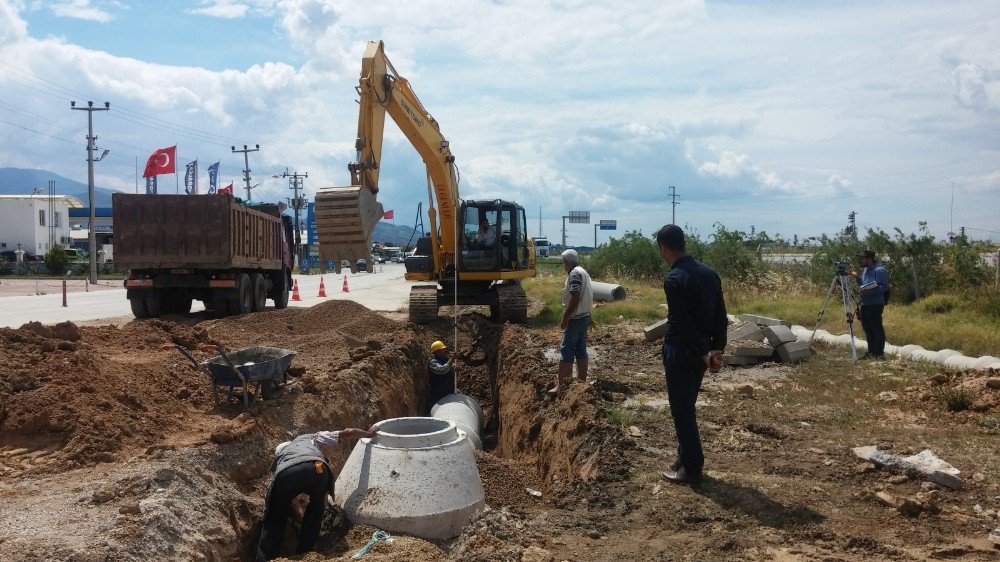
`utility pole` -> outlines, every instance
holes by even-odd
[[[538,234],[539,238],[543,237],[542,216],[542,208],[540,205],[539,210],[539,227]]]
[[[306,202],[305,197],[299,197],[299,191],[304,189],[303,184],[303,180],[308,177],[308,173],[301,174],[297,173],[289,174],[287,168],[285,172],[279,176],[273,177],[289,178],[289,185],[291,190],[293,190],[293,198],[289,201],[294,211],[295,234],[294,232],[295,255],[301,265],[302,261],[301,246],[300,210],[306,208]]]
[[[672,219],[671,224],[676,224],[676,207],[678,204],[677,199],[676,186],[667,186],[671,191],[670,198],[671,196],[672,212]]]
[[[97,284],[97,259],[95,225],[94,187],[94,162],[103,159],[107,152],[103,153],[101,157],[95,160],[93,155],[96,138],[93,133],[93,111],[106,111],[110,109],[110,103],[106,101],[103,108],[94,107],[93,101],[87,101],[87,107],[76,107],[76,102],[71,100],[71,109],[87,111],[88,115],[87,157],[88,165],[89,230],[88,238],[89,254],[89,284]]]
[[[254,149],[249,149],[247,145],[243,145],[243,150],[237,150],[233,145],[231,149],[233,153],[243,153],[245,162],[244,177],[247,195],[247,202],[251,201],[250,171],[248,161],[248,153],[259,151],[259,144],[257,144]]]

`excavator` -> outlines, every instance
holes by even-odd
[[[324,261],[333,260],[339,274],[342,259],[354,264],[359,257],[369,258],[372,231],[383,215],[383,208],[377,199],[385,115],[389,115],[419,154],[426,165],[429,235],[417,241],[415,252],[405,258],[405,279],[424,283],[412,286],[409,299],[409,318],[415,323],[433,322],[441,305],[489,305],[493,321],[523,321],[527,315],[527,299],[520,281],[536,276],[534,243],[528,235],[524,208],[515,202],[504,200],[462,200],[459,190],[460,175],[448,141],[441,132],[439,124],[424,107],[405,78],[399,75],[386,56],[383,41],[370,41],[363,56],[358,92],[360,105],[356,143],[357,160],[348,164],[351,186],[319,188],[315,201],[320,258]]]

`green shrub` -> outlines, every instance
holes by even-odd
[[[923,311],[935,314],[941,314],[950,312],[957,309],[961,306],[962,302],[959,298],[953,295],[944,293],[937,293],[918,301],[917,306]]]
[[[44,255],[44,261],[46,268],[50,274],[57,275],[61,275],[66,272],[69,261],[69,257],[65,251],[60,245],[56,244]]]
[[[947,410],[957,412],[966,410],[972,405],[972,397],[966,390],[961,388],[937,387],[934,391],[935,396]]]
[[[654,241],[636,231],[629,231],[621,238],[612,239],[607,243],[602,245],[584,259],[584,266],[592,277],[602,279],[619,279],[628,277],[647,280],[661,278],[666,271]]]

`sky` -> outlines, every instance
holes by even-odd
[[[415,0],[389,2],[338,0],[223,0],[152,2],[117,0],[0,0],[0,167],[39,168],[86,182],[87,113],[70,110],[70,101],[110,103],[110,110],[92,114],[98,147],[111,152],[95,166],[96,184],[131,192],[151,151],[176,144],[180,163],[199,159],[204,190],[208,165],[220,160],[222,181],[242,184],[243,154],[232,154],[231,146],[261,146],[249,158],[255,201],[291,197],[284,171],[306,173],[305,194],[310,200],[318,187],[348,185],[357,125],[356,92],[362,54],[368,41],[383,39],[388,57],[441,126],[461,172],[460,194],[464,199],[510,198],[525,206],[530,232],[559,242],[564,214],[590,210],[592,220],[617,220],[618,231],[600,231],[599,243],[633,229],[648,235],[672,220],[706,238],[716,227],[802,238],[843,231],[853,210],[859,227],[916,233],[922,224],[938,239],[964,226],[971,239],[1000,239],[1000,5],[991,1],[791,1]],[[414,224],[417,203],[427,198],[425,169],[417,153],[388,118],[378,198],[399,224]],[[593,245],[594,226],[572,224],[566,230],[569,245]],[[176,190],[173,176],[161,176],[160,192]],[[669,186],[674,186],[678,205],[672,207]]]

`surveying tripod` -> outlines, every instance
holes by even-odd
[[[846,264],[838,263],[836,273],[833,278],[829,289],[817,317],[816,325],[810,338],[810,344],[817,333],[819,325],[823,318],[828,305],[838,285],[840,286],[840,292],[844,308],[844,317],[849,329],[852,360],[857,361],[858,357],[853,328],[853,321],[855,316],[856,304],[853,292],[847,283],[848,274],[846,270]]]

